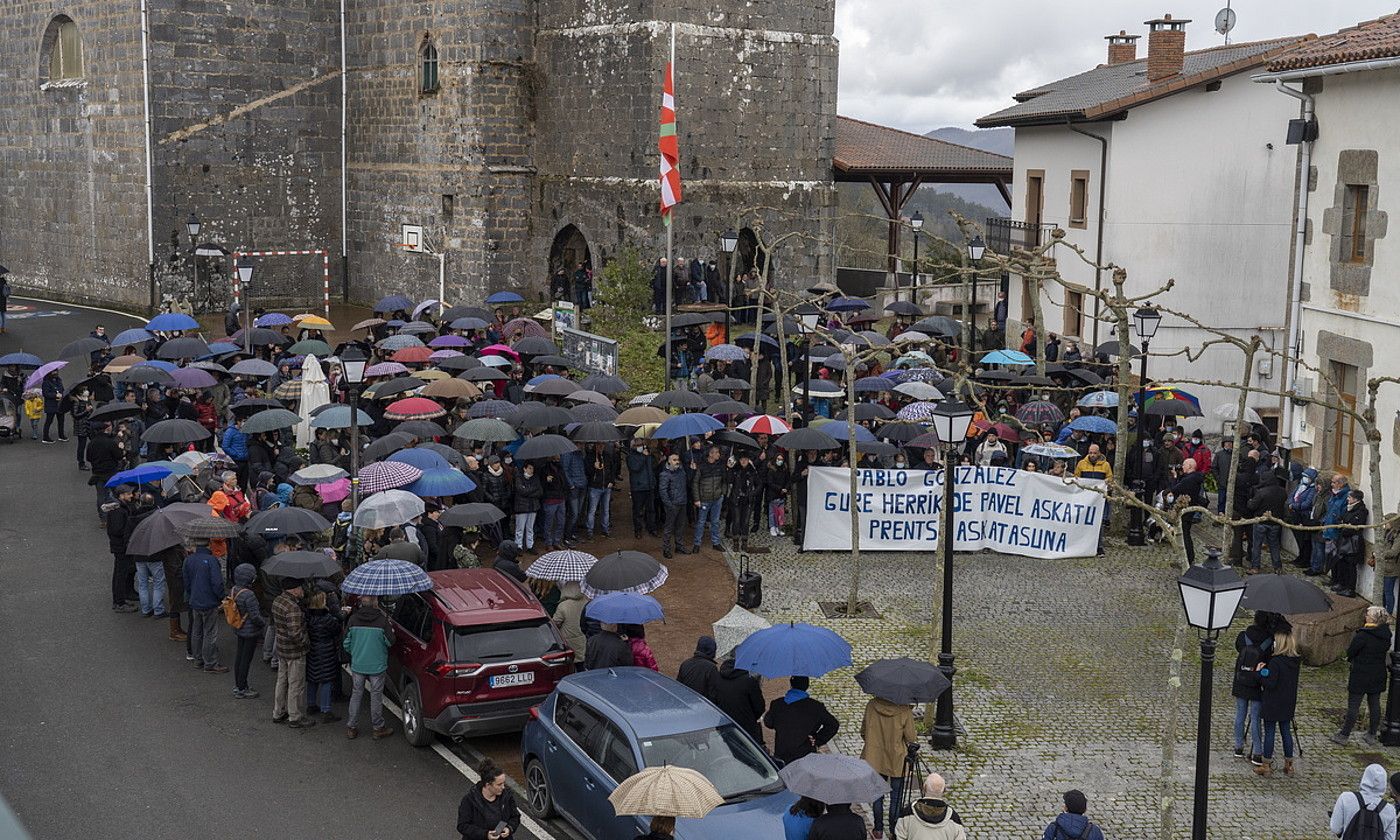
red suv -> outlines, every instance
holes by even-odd
[[[534,594],[517,581],[491,569],[470,568],[432,572],[433,591],[399,596],[390,609],[395,638],[389,657],[388,683],[403,708],[403,732],[414,746],[428,746],[435,732],[455,737],[520,730],[530,718],[530,710],[552,692],[558,680],[574,672],[574,657]]]

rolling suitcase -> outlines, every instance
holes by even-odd
[[[756,609],[762,604],[762,575],[751,571],[749,565],[749,556],[745,554],[740,554],[740,571],[737,581],[737,605],[746,609]]]

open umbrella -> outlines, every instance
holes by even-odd
[[[420,478],[403,488],[414,495],[427,498],[455,496],[468,493],[477,488],[476,483],[459,470],[449,467],[443,467],[421,471]]]
[[[105,482],[104,487],[114,487],[122,483],[141,484],[158,481],[172,474],[175,471],[168,467],[149,463],[140,465],[134,468],[115,473]]]
[[[274,408],[257,412],[244,421],[242,431],[246,434],[269,432],[292,427],[301,421],[301,417],[295,412],[281,408]]]
[[[1024,447],[1022,452],[1030,455],[1055,459],[1072,459],[1077,460],[1081,457],[1078,451],[1072,447],[1060,444],[1046,442],[1033,444]]]
[[[580,387],[610,396],[628,391],[630,387],[626,381],[619,377],[605,374],[593,374],[580,381]]]
[[[530,388],[524,389],[532,393],[543,396],[566,396],[582,389],[578,384],[570,380],[555,376],[538,383]]]
[[[35,370],[26,378],[24,386],[26,390],[38,387],[46,376],[67,366],[68,362],[63,360],[44,363]]]
[[[630,592],[646,594],[655,590],[665,583],[668,575],[668,569],[648,554],[638,551],[623,550],[606,555],[597,561],[583,578],[581,585],[583,592],[590,597],[596,597],[606,592]]]
[[[1016,412],[1016,417],[1023,423],[1032,425],[1051,424],[1057,424],[1064,420],[1064,413],[1055,403],[1047,401],[1033,401],[1023,404]]]
[[[199,368],[189,367],[182,367],[170,372],[170,377],[178,387],[193,390],[216,386],[217,381],[213,375],[207,371]]]
[[[505,518],[506,514],[494,505],[489,503],[465,503],[452,506],[443,512],[439,520],[441,525],[449,527],[472,527],[497,522]],[[541,557],[532,566],[537,564],[545,558]]]
[[[574,550],[565,549],[546,553],[535,560],[526,570],[527,577],[558,582],[582,581],[588,572],[597,562],[597,558],[591,554]],[[447,514],[457,508],[453,508],[445,512],[441,521],[446,522]]]
[[[632,592],[608,592],[593,599],[586,607],[586,615],[602,623],[617,624],[642,624],[665,619],[661,604],[653,597]]]
[[[727,614],[712,624],[712,634],[716,641],[718,653],[722,659],[753,633],[772,626],[769,621],[739,606],[734,606]]]
[[[401,450],[389,456],[386,460],[392,462],[405,463],[415,467],[425,472],[429,470],[451,468],[450,463],[438,453],[421,447]]]
[[[491,367],[485,366],[480,367],[467,370],[461,377],[465,380],[471,382],[502,381],[509,379],[508,375]]]
[[[142,406],[122,401],[113,401],[104,404],[93,411],[88,418],[90,422],[101,421],[110,421],[126,417],[136,416],[142,414]]]
[[[752,434],[782,435],[792,431],[791,426],[784,420],[778,417],[764,414],[748,418],[737,425],[739,430]]]
[[[512,346],[521,354],[535,356],[558,353],[559,348],[548,338],[536,335],[525,335],[517,340]]]
[[[1096,350],[1096,355],[1115,356],[1124,355],[1125,353],[1121,351],[1121,347],[1118,341],[1112,340],[1099,345]],[[1137,356],[1141,354],[1140,350],[1130,343],[1126,347],[1126,355]]]
[[[1212,411],[1212,415],[1220,419],[1227,421],[1234,421],[1237,416],[1237,405],[1233,403],[1223,403],[1216,406]],[[1246,407],[1245,412],[1245,417],[1247,422],[1253,424],[1262,424],[1263,420],[1256,410],[1250,407]],[[0,360],[1,365],[4,360]]]
[[[708,360],[729,361],[740,361],[748,358],[750,352],[736,345],[726,343],[711,346],[704,352],[704,358]]]
[[[690,436],[701,436],[708,432],[724,428],[724,424],[707,414],[697,413],[685,413],[669,418],[664,422],[653,432],[652,437],[659,439],[672,439]]]
[[[404,377],[398,377],[375,384],[365,391],[365,397],[375,400],[389,399],[424,388],[427,383],[415,377],[408,376]]]
[[[578,448],[575,443],[560,435],[552,434],[544,434],[527,439],[516,451],[515,456],[517,460],[531,460],[566,454],[574,451]]]
[[[312,429],[336,429],[349,428],[352,424],[352,407],[348,405],[332,405],[318,412],[311,420],[310,425]],[[354,424],[363,427],[373,426],[374,418],[362,409],[354,408]]]
[[[286,352],[296,355],[311,355],[325,357],[331,355],[332,350],[327,342],[316,339],[303,339],[290,346]]]
[[[296,471],[290,477],[293,484],[302,485],[314,485],[327,484],[347,477],[348,473],[344,470],[331,464],[315,464]]]
[[[409,420],[401,422],[396,426],[395,430],[422,440],[428,440],[447,437],[448,433],[442,425],[430,420]]]
[[[893,386],[893,391],[913,398],[920,401],[935,401],[943,398],[943,394],[938,388],[924,381],[909,381]]]
[[[577,443],[609,443],[623,440],[622,434],[614,423],[603,421],[582,422],[570,437]]]
[[[67,344],[59,351],[58,358],[63,359],[86,358],[94,353],[109,349],[108,341],[92,337],[83,337]]]
[[[456,378],[447,378],[431,382],[419,392],[421,396],[442,399],[473,399],[481,395],[480,389],[468,381]]]
[[[204,539],[227,539],[237,537],[240,531],[236,524],[220,517],[207,516],[194,518],[181,523],[176,526],[178,532],[187,538]]]
[[[381,460],[398,451],[410,445],[413,441],[412,436],[404,433],[395,431],[377,439],[364,449],[362,453],[362,461],[367,462]]]
[[[662,408],[679,408],[687,411],[703,409],[708,405],[701,395],[693,392],[682,390],[671,390],[659,393],[650,403],[651,407]]]
[[[414,305],[413,301],[402,295],[388,295],[380,299],[375,305],[373,311],[377,313],[392,313],[399,310],[408,311],[412,309]]]
[[[269,377],[277,372],[277,367],[270,362],[260,359],[245,359],[239,361],[229,368],[229,373],[236,376],[246,376],[259,379]]]
[[[714,809],[724,804],[724,799],[712,783],[696,770],[672,765],[646,767],[625,779],[607,796],[616,815],[634,815],[702,818]]]
[[[616,417],[613,422],[617,425],[640,425],[652,423],[659,424],[665,422],[669,415],[660,409],[647,406],[635,406],[624,411]]]
[[[520,411],[515,404],[505,400],[487,399],[472,404],[468,411],[469,418],[478,419],[499,419],[505,421],[513,421]]]
[[[375,529],[390,527],[403,524],[424,513],[425,505],[421,498],[402,490],[393,489],[384,491],[364,500],[354,514],[353,523],[356,527]]]
[[[438,402],[422,397],[409,397],[390,403],[384,411],[384,418],[393,420],[431,419],[444,416],[447,412]]]
[[[158,348],[156,354],[159,359],[171,360],[200,358],[210,353],[208,344],[200,338],[194,337],[178,337],[165,342]]]
[[[377,344],[382,352],[388,353],[410,347],[424,346],[422,341],[414,335],[401,333],[396,334],[384,339]]]
[[[1114,408],[1118,406],[1120,400],[1116,391],[1096,391],[1086,394],[1077,401],[1077,405],[1082,408]]]
[[[838,448],[840,444],[829,435],[817,429],[808,427],[794,430],[781,435],[774,441],[779,448],[789,450],[826,450]]]
[[[333,576],[342,570],[339,562],[325,552],[304,550],[276,554],[263,561],[260,568],[266,574],[286,578],[301,579]]]
[[[864,692],[898,705],[907,705],[932,702],[951,686],[950,682],[938,667],[928,662],[901,657],[876,661],[858,673],[854,679]]]
[[[1149,399],[1144,412],[1150,415],[1159,416],[1194,417],[1203,415],[1199,406],[1190,402],[1179,399]]]
[[[852,410],[857,421],[882,420],[889,420],[894,418],[894,413],[885,406],[879,403],[864,402],[855,404]]]
[[[492,294],[485,299],[484,303],[491,306],[507,304],[524,303],[525,299],[518,293],[511,291],[501,291]]]
[[[293,506],[263,511],[253,515],[246,525],[247,532],[269,536],[282,536],[294,534],[312,534],[329,530],[333,525],[320,514],[305,508]]]
[[[810,624],[789,622],[756,632],[743,642],[735,651],[735,666],[766,677],[793,676],[819,677],[834,670],[852,665],[850,644],[832,630]]]
[[[41,366],[43,363],[42,359],[34,354],[22,352],[13,352],[0,356],[0,366],[10,366],[36,368]]]
[[[778,773],[790,792],[828,804],[839,804],[872,802],[890,792],[890,784],[865,761],[857,757],[830,753],[811,753],[787,764]]]
[[[536,402],[527,402],[520,404],[511,422],[518,428],[525,429],[543,429],[564,426],[575,421],[568,409]]]
[[[463,440],[486,442],[510,442],[516,440],[519,436],[512,426],[504,421],[499,419],[483,417],[469,420],[461,425],[454,431],[453,436]]]
[[[359,470],[360,488],[366,495],[407,486],[418,480],[424,472],[411,465],[392,461],[382,461],[368,464]]]
[[[1332,605],[1326,593],[1310,581],[1299,577],[1275,574],[1262,574],[1247,578],[1245,582],[1245,592],[1241,601],[1241,608],[1246,610],[1265,611],[1288,615],[1331,611]]]
[[[1117,423],[1106,418],[1092,415],[1083,415],[1070,422],[1069,429],[1098,434],[1114,434],[1117,430]]]
[[[822,425],[820,431],[843,444],[848,442],[853,429],[857,442],[873,442],[877,439],[870,430],[860,425],[851,426],[845,421],[833,421]]]
[[[146,443],[167,444],[178,444],[196,441],[211,437],[212,433],[202,425],[194,421],[182,419],[169,419],[155,422],[142,433],[141,440]]]
[[[211,509],[204,503],[175,503],[159,509],[142,520],[133,531],[127,549],[129,554],[145,558],[181,544],[184,538],[177,529],[181,523],[198,518],[211,518]]]
[[[145,329],[149,331],[175,332],[198,329],[199,325],[195,319],[182,313],[163,313],[153,318],[147,322]]]
[[[385,596],[390,595],[400,595],[431,590],[433,586],[432,580],[422,568],[409,561],[394,559],[374,559],[363,564],[350,572],[341,585],[342,590],[350,594]]]
[[[276,312],[270,312],[258,317],[254,320],[253,325],[257,327],[277,327],[293,323],[292,317],[284,313]]]

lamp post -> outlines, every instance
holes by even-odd
[[[1145,401],[1145,393],[1147,378],[1147,355],[1150,342],[1160,324],[1162,314],[1148,303],[1134,312],[1133,319],[1134,326],[1142,342],[1142,349],[1138,398],[1138,429],[1140,439],[1137,443],[1135,457],[1138,477],[1133,486],[1133,490],[1140,500],[1147,502],[1146,493],[1145,458],[1142,441],[1149,439]],[[1130,508],[1126,539],[1130,546],[1145,546],[1144,514],[1140,507],[1134,506]]]
[[[974,414],[972,407],[950,396],[937,404],[933,411],[933,422],[936,434],[945,447],[943,509],[943,522],[939,536],[943,557],[943,580],[941,626],[941,646],[938,656],[938,667],[951,684],[956,672],[952,647],[954,528],[955,447],[958,442],[964,439]],[[954,749],[957,740],[951,687],[938,697],[934,726],[930,741],[933,749]]]
[[[236,268],[242,296],[245,319],[245,327],[244,334],[246,355],[252,358],[251,341],[252,319],[252,309],[250,295],[250,285],[254,269],[252,261],[248,256],[244,255],[237,260]]]
[[[966,344],[967,352],[971,353],[976,339],[975,318],[975,309],[977,297],[977,267],[985,252],[985,242],[979,234],[967,243],[966,252],[968,260],[972,267],[970,274],[969,291],[970,297],[967,308],[967,335]]]
[[[351,489],[352,511],[358,508],[360,497],[360,480],[358,476],[360,452],[359,442],[358,401],[365,376],[365,372],[368,359],[366,355],[357,345],[350,344],[342,353],[340,358],[344,380],[349,394],[350,418],[350,435]]]
[[[803,352],[804,358],[803,372],[799,380],[802,384],[803,394],[804,415],[810,413],[811,405],[811,398],[809,390],[811,357],[811,345],[816,327],[822,315],[822,309],[811,303],[804,303],[792,310],[798,317],[803,329],[805,339]],[[783,371],[782,375],[787,377],[787,372]]]
[[[189,259],[191,279],[190,295],[197,300],[196,288],[198,281],[198,273],[196,260],[198,244],[197,238],[202,227],[201,220],[192,212],[188,215],[185,225],[190,241],[190,255]]]
[[[919,253],[920,235],[924,222],[921,212],[916,210],[910,219],[910,226],[913,232],[913,270],[911,275],[910,302],[916,301],[919,272]],[[899,301],[898,284],[896,281],[896,290],[895,299]]]
[[[1233,568],[1222,566],[1220,550],[1209,549],[1205,564],[1191,567],[1177,580],[1188,623],[1197,630],[1200,639],[1201,661],[1200,689],[1193,807],[1192,840],[1206,840],[1206,833],[1210,750],[1210,725],[1214,660],[1219,633],[1232,623],[1245,591],[1245,582]]]
[[[726,288],[725,335],[725,342],[732,342],[732,307],[734,276],[734,253],[737,247],[738,235],[730,228],[721,235],[721,249],[726,255],[726,268],[729,278]]]

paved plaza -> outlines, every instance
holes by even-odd
[[[1037,837],[1061,806],[1061,792],[1077,786],[1089,796],[1089,814],[1111,838],[1187,838],[1190,834],[1199,670],[1198,637],[1184,624],[1175,579],[1181,572],[1176,558],[1163,548],[1132,548],[1110,538],[1106,557],[1051,561],[988,553],[959,554],[955,561],[956,709],[966,733],[955,753],[924,751],[925,759],[949,780],[949,798],[975,837]],[[1366,764],[1375,761],[1400,770],[1396,750],[1365,748],[1355,734],[1349,747],[1338,747],[1326,738],[1338,728],[1345,703],[1346,664],[1304,669],[1297,717],[1302,753],[1295,777],[1258,778],[1232,751],[1233,700],[1229,692],[1234,636],[1248,621],[1242,617],[1222,639],[1215,674],[1210,823],[1211,837],[1261,840],[1328,836],[1325,816],[1340,791],[1354,789]],[[752,566],[764,575],[763,615],[771,620],[802,620],[834,628],[853,644],[856,668],[813,681],[812,693],[830,706],[843,725],[834,743],[841,752],[860,754],[859,728],[866,697],[850,677],[875,659],[899,656],[930,658],[930,611],[942,573],[934,553],[863,554],[861,592],[883,615],[878,619],[825,619],[816,602],[845,599],[849,583],[849,553],[797,553],[788,539],[772,543],[772,553],[751,555]],[[1174,671],[1173,656],[1178,644],[1183,657]],[[1274,758],[1281,768],[1281,745]]]

